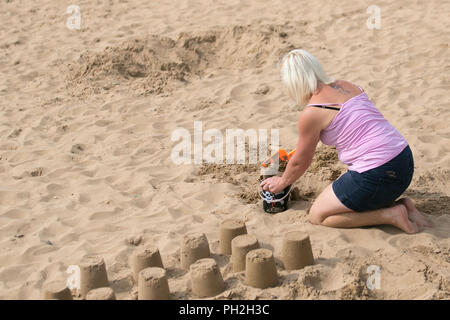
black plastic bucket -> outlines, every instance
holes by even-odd
[[[263,203],[263,207],[264,211],[270,214],[274,214],[282,212],[288,209],[288,204],[292,185],[288,185],[284,190],[276,194],[271,193],[273,192],[266,191],[259,187],[260,188],[258,192]],[[260,183],[264,180],[260,179]]]

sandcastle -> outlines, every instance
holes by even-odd
[[[208,258],[210,255],[210,250],[208,241],[204,233],[192,233],[185,235],[181,243],[180,258],[182,268],[189,270],[190,265],[200,259],[204,258]]]
[[[198,260],[190,266],[190,272],[192,289],[193,293],[199,297],[209,297],[214,296],[222,292],[225,286],[220,270],[215,260],[211,258],[206,258]]]
[[[272,251],[267,249],[256,249],[250,251],[246,256],[246,262],[245,283],[250,286],[262,289],[275,286],[278,281],[278,276],[276,268],[275,262]]]
[[[116,297],[114,292],[112,288],[107,287],[103,287],[101,288],[97,288],[92,290],[88,292],[86,296],[86,300],[116,300]]]
[[[293,231],[286,234],[283,240],[282,257],[283,263],[286,270],[291,270],[300,269],[308,265],[314,264],[314,260],[311,246],[309,236],[302,232],[297,231]]]
[[[132,268],[134,281],[136,282],[138,281],[139,273],[142,270],[149,267],[157,267],[164,268],[160,254],[158,248],[152,245],[144,245],[146,246],[141,246],[136,249],[133,253],[130,260],[130,264]]]
[[[245,270],[246,262],[246,256],[249,251],[259,248],[259,244],[257,239],[254,235],[246,234],[235,237],[231,242],[232,244],[232,253],[231,258],[232,268],[233,272],[239,272]]]
[[[54,299],[61,300],[71,300],[73,299],[70,291],[65,281],[59,280],[49,282],[45,283],[42,289],[42,298],[46,300],[50,300]]]
[[[223,221],[220,225],[220,253],[227,255],[232,254],[232,247],[231,243],[233,239],[237,236],[247,233],[246,227],[244,222],[240,220],[236,219],[228,219]]]
[[[150,267],[144,269],[139,272],[138,283],[138,300],[168,300],[170,295],[169,287],[165,269],[157,267]]]
[[[219,252],[224,255],[232,254],[229,261],[232,265],[232,272],[245,272],[245,284],[252,287],[263,289],[276,286],[278,282],[278,274],[273,253],[270,249],[261,248],[256,236],[252,234],[247,234],[245,223],[239,220],[227,219],[220,224],[220,235]],[[181,242],[180,255],[180,267],[189,271],[190,282],[193,295],[202,298],[215,296],[224,291],[226,286],[220,269],[217,263],[211,256],[209,242],[204,233],[189,233],[184,236]],[[149,244],[138,246],[129,257],[134,281],[138,287],[138,300],[170,300],[170,292],[167,273],[164,267],[159,250],[156,246]],[[82,299],[93,300],[115,300],[116,296],[113,290],[109,285],[104,259],[95,255],[87,255],[80,261],[80,294]],[[308,265],[315,264],[310,241],[308,234],[298,231],[292,231],[285,234],[283,239],[282,260],[286,270],[300,269]],[[73,299],[69,289],[64,281],[54,281],[43,284],[42,292],[42,299]]]
[[[80,269],[80,290],[81,296],[84,300],[88,292],[93,289],[104,287],[108,287],[109,285],[105,264],[104,260],[100,257],[95,255],[88,255],[83,257],[79,265]]]

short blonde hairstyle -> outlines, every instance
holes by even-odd
[[[326,85],[332,83],[335,79],[329,79],[318,60],[312,55],[306,51],[301,49],[295,49],[285,55],[282,60],[281,73],[282,81],[288,89],[290,96],[302,107],[306,105],[313,94],[316,91],[319,81]]]

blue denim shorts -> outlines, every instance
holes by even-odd
[[[349,170],[339,178],[333,182],[332,187],[334,192],[337,197],[345,206],[354,211],[359,212],[374,210],[390,206],[410,185],[414,171],[414,165],[413,156],[410,148],[408,145],[400,154],[388,162],[376,168],[360,173]]]

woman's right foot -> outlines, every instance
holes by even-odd
[[[400,198],[399,203],[401,203],[406,207],[408,214],[409,219],[417,224],[418,226],[421,230],[425,227],[431,227],[431,225],[426,219],[423,215],[415,206],[413,201],[409,197],[405,197],[401,199]]]
[[[408,212],[406,206],[402,204],[400,204],[393,207],[389,208],[389,216],[390,224],[400,229],[409,234],[419,233],[420,229],[416,223],[416,222],[410,220],[408,216]]]

